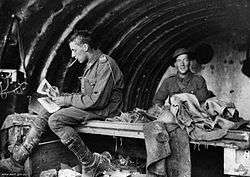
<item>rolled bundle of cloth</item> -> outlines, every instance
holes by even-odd
[[[235,107],[233,103],[228,103],[218,99],[215,97],[207,99],[204,104],[200,105],[195,95],[187,93],[177,94],[173,95],[170,99],[170,107],[169,111],[174,115],[175,121],[182,129],[186,129],[187,132],[190,137],[195,140],[208,140],[206,141],[212,140],[219,139],[226,135],[228,129],[236,129],[245,124],[249,124],[249,121],[239,118],[239,114]]]

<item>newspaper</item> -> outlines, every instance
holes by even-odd
[[[39,86],[37,90],[37,93],[44,94],[42,95],[47,95],[47,97],[42,97],[37,99],[40,103],[49,113],[53,113],[59,110],[61,108],[56,103],[52,101],[51,97],[55,97],[59,95],[59,91],[51,86],[47,80],[45,79],[43,79]]]

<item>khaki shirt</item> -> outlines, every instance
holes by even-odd
[[[185,78],[181,78],[177,75],[171,76],[165,79],[155,95],[153,102],[154,104],[163,105],[164,105],[165,101],[168,97],[169,96],[170,97],[175,94],[182,93],[190,93],[195,95],[200,103],[203,103],[207,99],[209,95],[209,91],[208,91],[205,79],[200,75],[197,75],[190,72]]]
[[[100,50],[96,50],[92,58],[88,62],[83,75],[79,78],[81,82],[81,89],[80,93],[70,95],[65,97],[65,102],[69,105],[88,111],[91,111],[97,114],[105,117],[117,115],[121,111],[122,107],[122,91],[124,86],[123,75],[115,61],[109,56],[104,54]]]

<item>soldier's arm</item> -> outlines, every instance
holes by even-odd
[[[156,105],[160,106],[164,105],[165,101],[169,95],[167,80],[168,79],[165,79],[156,93],[153,100],[153,104]]]
[[[68,104],[81,109],[94,108],[101,108],[107,105],[111,94],[114,83],[112,75],[112,72],[108,64],[109,63],[105,63],[101,70],[99,71],[97,76],[96,79],[96,83],[91,94],[83,95],[79,94],[75,94],[67,97],[66,99],[65,97],[65,102],[68,103]]]
[[[205,79],[201,76],[199,76],[197,82],[196,80],[197,84],[197,90],[195,94],[199,102],[201,103],[205,102],[208,97],[209,93],[208,88],[207,90],[207,85]]]

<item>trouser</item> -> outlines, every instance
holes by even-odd
[[[67,107],[69,108],[64,108],[51,115],[47,112],[41,110],[41,115],[38,116],[38,119],[35,119],[32,126],[23,143],[20,147],[18,151],[13,152],[13,157],[17,162],[22,163],[24,162],[32,151],[38,144],[41,140],[41,136],[46,130],[47,132],[48,125],[51,130],[60,138],[61,142],[67,146],[77,157],[83,165],[90,166],[94,164],[95,158],[86,146],[76,131],[73,127],[80,124],[87,119],[96,118],[101,117],[93,113],[89,112],[73,107]]]
[[[61,140],[63,144],[67,144],[73,140],[71,139],[77,138],[78,140],[79,136],[78,133],[76,131],[73,127],[79,125],[86,120],[88,120],[92,118],[95,118],[102,117],[93,113],[89,112],[73,107],[67,107],[69,108],[64,108],[56,112],[49,117],[48,122],[50,128]]]
[[[89,150],[82,140],[79,135],[73,127],[79,125],[83,122],[90,119],[97,118],[101,118],[101,116],[99,116],[93,113],[89,112],[73,107],[69,107],[60,110],[56,112],[49,117],[48,122],[50,129],[60,138],[61,142],[67,146],[76,156],[82,164],[89,167],[93,166],[96,162],[96,158]]]

